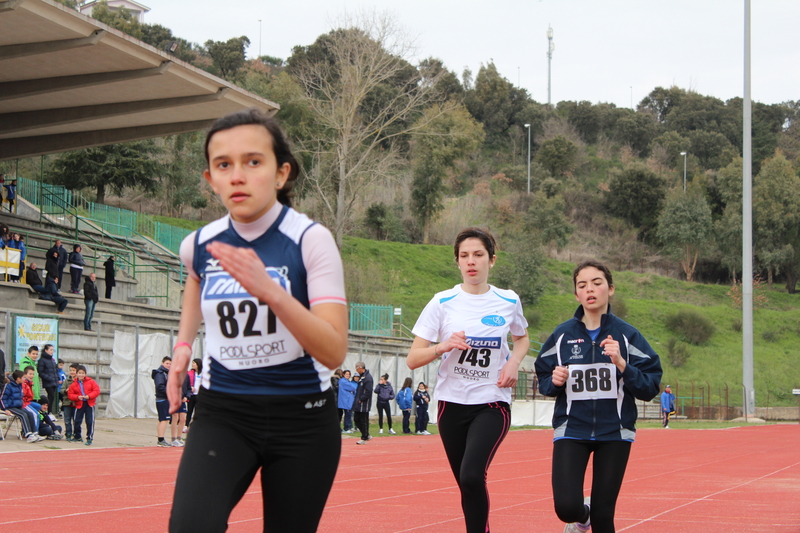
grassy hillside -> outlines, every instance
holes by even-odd
[[[641,331],[661,357],[665,382],[680,385],[679,396],[691,396],[690,379],[695,383],[695,398],[700,396],[700,387],[711,386],[711,404],[716,406],[727,382],[730,405],[741,405],[742,355],[741,312],[728,294],[729,286],[690,283],[654,275],[615,271],[614,278],[618,300],[614,311],[628,309],[624,317]],[[404,325],[412,327],[419,314],[435,292],[451,287],[460,281],[451,246],[417,245],[346,238],[343,253],[348,281],[348,294],[353,302],[402,306]],[[754,311],[754,367],[757,405],[766,406],[769,392],[769,405],[797,405],[790,389],[800,387],[800,297],[776,290],[765,292],[768,302]],[[572,292],[571,280],[572,264],[548,260],[545,293],[537,303],[525,307],[531,340],[543,342],[556,325],[572,316],[577,305]],[[683,342],[679,333],[669,330],[665,323],[667,317],[681,310],[693,310],[713,323],[715,331],[707,342],[700,346]],[[681,367],[671,365],[668,343],[673,338],[688,351],[689,357]]]

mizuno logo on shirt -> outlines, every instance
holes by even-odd
[[[466,341],[471,347],[476,348],[488,348],[499,349],[501,346],[501,339],[498,337],[487,338],[471,337],[467,337]]]

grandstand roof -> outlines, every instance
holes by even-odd
[[[278,105],[179,60],[170,55],[51,0],[0,0],[0,161],[204,129],[215,119],[229,112],[252,106],[272,115],[279,109]]]

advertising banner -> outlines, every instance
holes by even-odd
[[[20,264],[21,252],[18,250],[6,247],[0,251],[0,279],[5,280],[7,276],[20,276]]]
[[[38,346],[41,352],[44,344],[52,344],[55,349],[53,356],[56,361],[59,359],[58,352],[58,319],[34,316],[13,315],[14,362],[18,364],[23,357],[27,354],[29,347],[33,345]]]

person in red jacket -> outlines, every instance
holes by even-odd
[[[92,445],[96,401],[100,394],[100,388],[96,381],[86,375],[87,373],[85,366],[79,365],[77,370],[76,381],[72,383],[68,391],[68,397],[74,403],[73,437],[70,441],[75,442],[83,442],[81,435],[81,425],[85,416],[87,433],[85,445]]]

